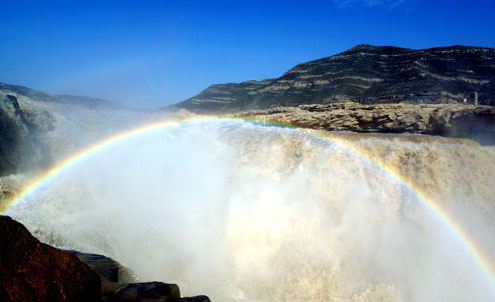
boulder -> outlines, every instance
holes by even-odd
[[[7,302],[96,302],[211,302],[207,296],[201,296],[181,298],[179,287],[175,284],[170,284],[159,282],[134,283],[137,279],[132,271],[111,258],[102,255],[62,250],[43,244],[34,237],[30,233],[23,225],[6,216],[0,216],[0,302]]]
[[[180,299],[180,291],[178,286],[174,284],[168,284],[160,282],[148,282],[146,283],[137,283],[129,284],[121,289],[116,293],[113,301],[118,302],[157,302],[176,301]]]
[[[100,301],[101,283],[99,275],[88,266],[79,260],[74,254],[60,250],[42,243],[32,236],[28,230],[21,224],[6,216],[0,216],[0,301],[9,302],[51,302],[66,301],[77,302]]]
[[[210,302],[210,298],[204,295],[199,295],[201,296],[187,297],[181,298],[181,301],[184,302]]]
[[[118,262],[109,257],[97,254],[85,253],[78,251],[74,251],[72,250],[68,252],[75,254],[80,260],[88,265],[95,271],[99,274],[102,279],[108,282],[136,282],[137,280],[134,273],[129,268],[125,267]]]

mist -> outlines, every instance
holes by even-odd
[[[84,161],[59,176],[8,213],[23,223],[42,241],[64,248],[109,255],[134,271],[141,281],[153,280],[178,283],[185,295],[205,293],[216,301],[493,301],[495,294],[493,287],[465,249],[411,191],[375,165],[337,143],[313,138],[308,131],[262,126],[237,122],[212,122],[180,126],[142,135],[122,144],[114,145]],[[493,265],[495,258],[494,185],[495,147],[467,143],[461,140],[439,138],[423,142],[416,136],[370,136],[349,134],[341,136],[348,142],[368,151],[412,180],[460,225]]]

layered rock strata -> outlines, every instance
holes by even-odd
[[[472,138],[484,143],[491,144],[495,142],[495,108],[488,106],[476,106],[456,104],[421,105],[403,104],[389,104],[367,105],[352,103],[344,103],[324,105],[319,104],[305,105],[294,107],[281,107],[265,110],[246,111],[232,115],[234,117],[253,119],[260,122],[276,122],[300,127],[321,130],[338,131],[397,133],[416,133],[456,137]]]

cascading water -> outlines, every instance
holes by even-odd
[[[155,280],[178,283],[186,294],[206,294],[216,301],[494,301],[495,291],[465,249],[407,187],[364,157],[333,141],[313,138],[308,131],[223,122],[181,126],[141,135],[125,143],[112,146],[62,174],[23,203],[10,210],[10,214],[25,224],[42,240],[59,246],[108,255],[134,270],[142,281]],[[378,136],[347,134],[341,138],[371,154],[409,178],[432,197],[466,232],[493,264],[495,260],[495,152],[493,147],[484,147],[463,141],[417,136]]]

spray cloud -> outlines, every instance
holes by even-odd
[[[116,145],[94,156],[57,178],[28,202],[11,210],[12,214],[44,240],[65,247],[106,254],[135,270],[142,280],[157,280],[180,283],[186,294],[207,293],[215,301],[409,301],[489,301],[495,294],[463,249],[416,200],[415,196],[396,181],[363,159],[336,144],[314,140],[301,131],[258,126],[220,123],[204,125],[187,125],[141,136],[123,145]],[[491,147],[416,142],[355,136],[355,141],[415,178],[436,196],[445,208],[462,222],[488,255],[494,255],[495,245],[490,236],[494,229],[493,185],[494,154]],[[470,153],[469,159],[460,154],[459,150]],[[473,170],[475,163],[487,165]],[[453,163],[445,159],[457,156]]]

